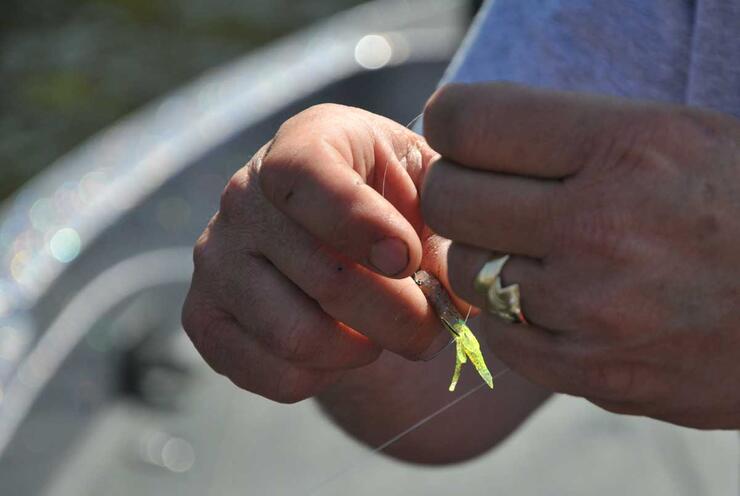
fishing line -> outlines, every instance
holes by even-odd
[[[416,123],[424,114],[424,112],[422,112],[415,117],[405,126],[407,129],[411,129],[412,126],[416,124]]]
[[[318,493],[322,489],[336,480],[364,465],[367,458],[379,453],[383,451],[430,421],[436,417],[474,394],[487,385],[484,381],[421,419],[410,426],[373,449],[367,454],[360,459],[320,482],[307,493],[308,496],[312,496]],[[381,196],[384,197],[385,183],[389,162],[390,161],[386,160],[381,189]],[[423,116],[423,112],[411,120],[405,127],[409,128],[413,125]],[[494,375],[492,379],[497,379],[510,371],[506,368]],[[473,306],[469,306],[465,321],[467,322]],[[448,345],[454,341],[453,338]],[[447,348],[447,345],[440,352]]]
[[[403,438],[416,430],[434,418],[481,390],[486,385],[484,381],[430,414],[421,419],[403,431],[395,435],[375,448],[369,453],[358,460],[322,481],[310,490],[306,496],[315,496],[322,489],[336,480],[345,475],[354,471],[365,464],[368,458],[383,451]],[[510,371],[507,367],[493,376],[495,380]]]
[[[354,471],[361,465],[363,465],[366,458],[381,452],[422,426],[434,418],[472,395],[487,384],[482,382],[465,393],[428,415],[416,422],[406,429],[392,437],[375,448],[366,456],[329,477],[310,490],[308,495],[311,496],[324,487],[345,474]],[[381,196],[384,197],[385,181],[389,163],[387,159],[385,166],[381,188]],[[423,112],[412,119],[405,127],[410,128],[423,116]],[[507,368],[493,375],[493,379],[499,378],[510,370]],[[433,358],[446,349],[454,340],[453,338],[439,353],[435,354]],[[469,306],[465,321],[467,322],[473,306]]]
[[[328,485],[345,475],[364,465],[367,459],[383,451],[438,416],[471,396],[482,389],[486,385],[485,381],[481,383],[416,422],[409,427],[397,434],[373,449],[360,459],[330,476],[319,483],[310,490],[307,494],[313,496]],[[381,196],[385,198],[385,183],[389,164],[386,160],[381,187]],[[423,117],[423,112],[412,119],[405,127],[410,128],[417,123],[419,119]],[[494,375],[492,379],[496,379],[507,373],[509,368],[502,370]],[[233,407],[233,401],[228,409],[229,413]],[[218,453],[219,458],[223,451],[223,446]],[[223,435],[227,429],[225,423],[223,429]],[[467,321],[471,308],[468,308],[468,315],[465,320]],[[215,469],[212,478],[215,479]]]
[[[385,199],[385,186],[389,163],[389,159],[387,159],[385,163],[382,181],[381,188],[381,196]],[[405,127],[409,129],[423,116],[424,112],[422,112],[412,119]]]

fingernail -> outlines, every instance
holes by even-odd
[[[369,259],[371,265],[384,274],[389,276],[393,276],[404,270],[408,264],[409,257],[407,245],[399,239],[395,238],[386,238],[374,244],[371,249]]]

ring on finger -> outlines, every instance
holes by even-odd
[[[501,273],[506,262],[510,259],[510,255],[506,254],[490,259],[478,273],[474,281],[475,290],[486,297],[486,307],[487,311],[510,323],[528,323],[521,310],[521,301],[519,285],[515,284],[504,287],[501,278]]]

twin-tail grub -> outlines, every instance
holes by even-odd
[[[489,387],[493,389],[493,378],[485,363],[478,341],[452,302],[447,292],[436,278],[425,271],[418,271],[413,276],[414,281],[420,287],[430,304],[435,310],[442,323],[452,336],[456,344],[456,362],[449,390],[454,391],[460,376],[462,365],[469,360]]]

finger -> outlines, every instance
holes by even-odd
[[[227,311],[234,316],[244,330],[257,338],[272,354],[303,367],[328,370],[362,367],[376,360],[382,350],[365,336],[338,322],[323,311],[320,306],[283,275],[278,272],[272,264],[263,258],[246,255],[238,265],[242,269],[223,276],[231,281],[230,286],[224,293],[222,300]]]
[[[302,368],[272,354],[255,339],[251,337],[233,320],[224,314],[206,329],[189,334],[199,352],[207,363],[217,372],[227,377],[239,387],[281,403],[293,403],[316,395],[341,377],[342,371],[324,371]]]
[[[578,394],[581,390],[574,373],[574,360],[569,355],[568,350],[555,335],[534,325],[525,325],[508,323],[499,318],[484,311],[478,316],[478,324],[483,331],[492,352],[517,373],[535,383],[557,392],[572,394]]]
[[[378,141],[389,141],[378,135],[364,118],[350,119],[343,115],[339,121],[334,114],[330,113],[320,120],[312,122],[311,133],[306,133],[308,117],[299,117],[285,125],[259,167],[260,184],[268,199],[278,208],[317,238],[351,259],[383,275],[400,278],[409,276],[419,264],[421,257],[420,241],[414,227],[403,214],[417,204],[418,195],[413,182],[404,171],[393,145],[379,146]],[[382,168],[381,193],[367,184],[377,180]],[[420,151],[415,157],[419,162],[425,159]],[[325,139],[316,139],[317,134]]]
[[[552,242],[553,220],[557,216],[554,212],[558,195],[561,187],[559,183],[529,179],[515,176],[483,172],[463,167],[444,160],[438,160],[430,168],[426,175],[421,196],[422,213],[427,224],[440,234],[448,238],[497,251],[516,253],[536,257],[542,257],[548,254]]]
[[[491,350],[512,369],[533,382],[558,392],[580,396],[597,401],[610,404],[634,402],[651,403],[659,392],[667,390],[664,376],[657,375],[649,362],[636,362],[623,359],[619,356],[618,350],[590,348],[586,343],[571,339],[567,335],[555,334],[534,325],[511,324],[483,311],[480,316],[480,327],[485,330]]]
[[[539,260],[517,256],[511,256],[504,266],[500,277],[503,286],[519,284],[522,311],[528,322],[541,326],[556,333],[575,328],[574,314],[567,305],[558,289],[557,280]],[[496,255],[489,251],[454,242],[448,252],[448,272],[451,287],[455,293],[465,300],[479,308],[486,309],[486,297],[475,290],[474,281],[484,265]]]
[[[574,174],[602,152],[607,152],[627,120],[626,115],[635,113],[628,103],[607,97],[538,89],[506,83],[485,83],[481,84],[454,84],[445,86],[436,92],[428,102],[424,116],[424,134],[430,146],[445,157],[470,167],[520,175],[547,178],[561,178]]]
[[[309,297],[316,301],[323,311],[335,319],[359,331],[381,347],[411,359],[424,359],[446,344],[448,338],[441,326],[434,312],[413,280],[409,278],[399,280],[383,277],[346,258],[321,243],[294,223],[286,220],[285,224],[278,229],[274,229],[257,241],[260,250],[273,265]]]

